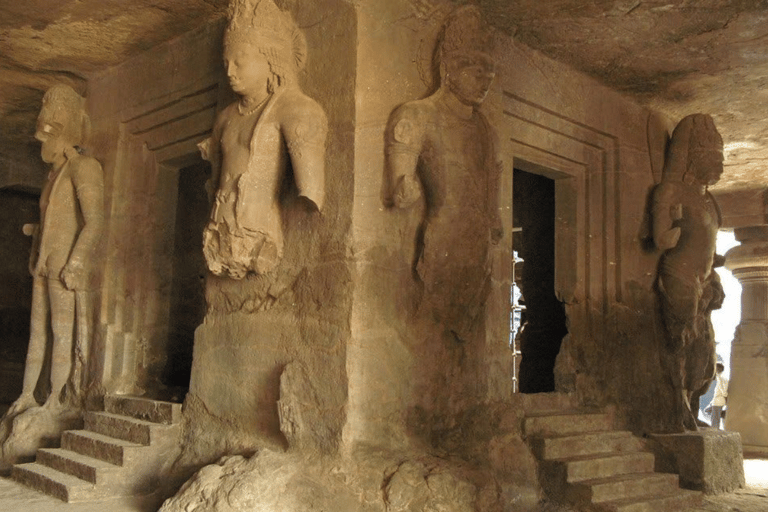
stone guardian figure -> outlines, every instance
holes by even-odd
[[[665,357],[674,393],[673,404],[677,431],[697,430],[698,399],[708,388],[715,375],[715,342],[710,319],[711,311],[720,307],[725,297],[715,267],[723,264],[722,257],[715,254],[717,232],[721,224],[720,212],[714,198],[706,188],[718,181],[723,171],[723,143],[711,117],[702,113],[686,116],[675,128],[667,154],[661,183],[654,189],[652,199],[653,237],[656,247],[663,252],[660,259],[656,285],[665,333]]]
[[[270,0],[234,0],[229,7],[229,24],[224,35],[224,62],[231,87],[241,98],[219,113],[211,138],[200,144],[204,158],[212,163],[211,189],[213,206],[203,239],[204,253],[209,269],[216,275],[242,280],[248,273],[265,274],[276,268],[283,255],[283,237],[279,199],[280,190],[289,160],[298,194],[317,210],[322,208],[324,196],[325,145],[328,127],[326,117],[320,105],[302,92],[297,83],[297,73],[305,64],[307,52],[306,41],[289,14],[282,11]]]
[[[498,214],[498,196],[501,165],[496,153],[496,133],[479,108],[485,99],[495,75],[495,63],[491,56],[492,38],[477,6],[465,6],[456,10],[447,18],[437,51],[441,80],[439,89],[427,98],[406,103],[394,111],[390,117],[386,133],[388,200],[392,206],[402,208],[411,206],[423,195],[426,212],[419,230],[414,273],[423,286],[422,308],[456,340],[467,340],[479,316],[490,286],[490,244],[498,242],[502,236],[501,220]]]
[[[95,253],[104,225],[103,173],[98,160],[82,154],[90,126],[83,98],[67,85],[59,84],[49,89],[44,96],[35,136],[42,143],[41,156],[52,167],[40,198],[40,226],[25,225],[25,233],[35,236],[30,266],[33,279],[31,330],[21,395],[12,405],[0,423],[0,470],[24,457],[31,457],[46,439],[58,437],[62,431],[77,426],[86,385],[89,344],[89,291],[94,289]],[[49,390],[43,406],[39,406],[37,396],[45,390]],[[45,369],[46,357],[50,357],[50,376]]]
[[[67,85],[55,85],[45,93],[35,136],[42,144],[41,151],[42,159],[53,166],[40,198],[40,224],[30,265],[34,281],[30,339],[21,396],[11,407],[9,414],[19,413],[38,404],[33,394],[40,378],[48,342],[47,331],[49,320],[53,334],[50,391],[44,407],[61,407],[64,388],[73,371],[73,352],[84,349],[82,337],[83,316],[86,312],[82,303],[86,300],[79,294],[91,288],[94,249],[102,233],[104,220],[103,178],[101,165],[94,158],[82,155],[81,150],[89,131],[89,120],[84,108],[84,99]],[[78,345],[73,347],[73,339],[78,330]]]

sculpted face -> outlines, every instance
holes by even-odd
[[[479,106],[484,100],[487,95],[495,75],[495,66],[493,60],[485,54],[477,52],[465,55],[452,57],[447,65],[448,70],[445,78],[449,89],[464,105]]]
[[[718,182],[723,172],[723,152],[715,147],[710,149],[700,149],[691,152],[689,165],[694,168],[696,180],[703,185],[711,186]]]
[[[52,163],[64,156],[64,150],[71,145],[65,138],[63,134],[63,125],[52,121],[48,122],[39,119],[37,130],[35,134],[35,138],[42,142],[41,151],[41,157],[44,162],[48,163]]]
[[[227,45],[224,51],[224,62],[228,78],[233,91],[242,96],[251,96],[267,90],[267,85],[271,75],[269,64],[265,56],[254,46],[248,43],[237,41]]]

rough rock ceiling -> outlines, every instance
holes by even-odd
[[[712,113],[726,142],[726,172],[717,188],[759,187],[768,184],[768,122],[768,0],[478,0],[494,24],[523,43],[591,75],[606,84],[660,110],[676,120],[693,111]],[[89,73],[117,64],[127,58],[222,14],[228,0],[0,0],[0,157],[16,160],[38,154],[36,146],[30,140],[43,91],[54,81],[66,81],[82,92]],[[410,0],[418,6],[436,3],[440,0]]]

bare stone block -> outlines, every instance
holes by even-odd
[[[656,434],[650,436],[651,440],[650,446],[656,454],[656,472],[673,472],[680,474],[680,483],[682,487],[702,491],[708,494],[717,494],[732,491],[745,485],[741,439],[739,433],[714,430],[704,430],[677,434]]]

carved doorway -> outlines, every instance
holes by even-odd
[[[555,292],[555,181],[544,176],[515,169],[513,177],[513,249],[517,252],[514,280],[523,297],[517,302],[525,305],[515,342],[516,353],[519,353],[519,371],[516,375],[518,392],[527,393],[553,392],[555,388],[554,379],[555,362],[563,338],[567,333],[565,309],[562,302],[557,299]]]
[[[172,398],[182,398],[189,388],[195,330],[201,324],[205,314],[205,284],[206,266],[202,250],[202,234],[210,209],[204,186],[211,173],[210,163],[200,161],[176,171],[177,183],[177,197],[173,239],[172,280],[171,286],[167,354],[166,364],[163,374],[163,384],[180,396]]]

